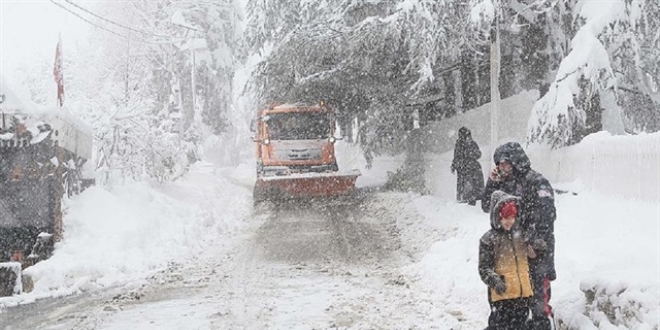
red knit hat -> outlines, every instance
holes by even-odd
[[[512,216],[516,216],[517,212],[517,206],[515,202],[516,201],[506,201],[502,206],[499,211],[499,219],[511,217]]]

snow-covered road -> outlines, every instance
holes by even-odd
[[[428,328],[436,316],[428,313],[428,306],[432,304],[427,297],[415,295],[398,269],[412,261],[408,247],[402,246],[396,225],[397,211],[388,201],[368,195],[353,203],[323,204],[312,203],[277,205],[268,204],[257,207],[240,231],[208,242],[203,252],[192,259],[179,261],[149,277],[147,282],[135,287],[116,287],[98,292],[62,298],[41,300],[35,303],[10,308],[0,315],[4,329],[308,329],[358,328],[363,329]],[[190,196],[194,191],[185,192],[179,187],[177,194]],[[435,328],[443,328],[439,322]]]

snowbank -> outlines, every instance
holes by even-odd
[[[560,195],[557,200],[558,218],[556,224],[557,254],[556,258],[558,278],[553,284],[552,304],[558,317],[573,329],[610,329],[605,325],[618,323],[599,319],[601,327],[594,326],[599,314],[596,302],[588,303],[584,290],[594,290],[598,294],[601,305],[603,300],[610,299],[614,315],[619,315],[620,329],[650,329],[659,325],[660,287],[660,252],[658,248],[660,211],[655,204],[627,201],[590,193],[582,193],[578,196]],[[488,215],[477,208],[427,196],[411,199],[401,207],[401,214],[419,213],[419,217],[402,217],[398,224],[407,246],[417,246],[415,256],[418,261],[402,271],[412,282],[414,291],[426,292],[433,302],[447,311],[459,311],[464,320],[482,320],[480,327],[485,327],[489,311],[485,284],[481,282],[477,271],[478,255],[478,240],[489,228]],[[460,322],[444,324],[447,328],[459,326]],[[626,315],[633,315],[627,321],[623,321]]]
[[[590,188],[578,183],[555,184],[555,188],[579,191],[578,195],[569,194],[557,195],[556,248],[556,264],[558,279],[553,283],[552,304],[559,319],[572,329],[624,329],[651,329],[660,326],[660,228],[660,208],[658,203],[608,195],[598,192],[599,186],[595,185]],[[478,240],[489,228],[488,215],[476,207],[454,203],[455,181],[449,171],[451,151],[434,158],[432,163],[440,170],[429,173],[428,181],[436,183],[433,196],[418,197],[401,206],[403,214],[420,214],[420,217],[403,216],[398,225],[401,229],[408,246],[417,246],[418,261],[405,269],[405,275],[415,280],[415,290],[426,291],[433,300],[448,310],[459,310],[465,319],[482,320],[485,328],[488,312],[486,288],[479,278],[477,270]],[[631,148],[630,143],[637,143],[646,137],[606,137],[593,137],[594,141],[586,140],[585,144],[595,143],[607,151],[611,145],[624,144],[613,154],[628,154],[629,159],[636,159],[639,148]],[[607,182],[612,180],[610,171],[574,171],[579,182]],[[590,163],[594,154],[585,152],[589,147],[578,145],[571,151],[575,164]],[[617,180],[618,191],[634,190],[638,181]],[[635,175],[654,177],[660,168],[642,168]],[[617,168],[623,168],[629,161],[620,163]],[[589,173],[589,179],[579,178],[585,173]],[[602,311],[610,309],[609,315]]]
[[[64,240],[56,244],[55,253],[51,258],[25,270],[25,274],[31,276],[34,282],[34,290],[30,293],[12,297],[0,298],[0,307],[30,302],[40,298],[61,296],[96,289],[133,284],[164,268],[171,262],[193,258],[204,250],[209,241],[234,232],[240,227],[251,210],[250,190],[234,187],[209,164],[197,164],[181,181],[165,185],[142,183],[131,183],[114,187],[109,191],[99,187],[92,187],[70,201],[65,212]]]

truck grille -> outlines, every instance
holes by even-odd
[[[313,148],[315,149],[309,148],[303,149],[281,149],[275,151],[275,155],[278,159],[283,160],[289,160],[293,161],[300,160],[315,160],[321,158],[321,149]]]

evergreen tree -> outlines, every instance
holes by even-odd
[[[655,132],[660,131],[660,63],[658,59],[660,55],[660,4],[656,1],[646,1],[638,14],[638,19],[628,22],[624,22],[618,25],[618,38],[611,40],[620,44],[620,50],[612,57],[618,84],[617,93],[617,103],[621,108],[627,121],[626,129],[630,132]]]
[[[576,15],[576,35],[572,40],[570,52],[562,61],[554,81],[551,85],[547,94],[535,104],[530,122],[528,137],[528,143],[547,143],[555,148],[579,142],[583,136],[601,128],[604,123],[614,126],[621,125],[621,111],[614,102],[603,103],[602,99],[617,98],[617,88],[624,83],[620,72],[629,73],[637,70],[624,68],[629,65],[628,59],[639,59],[641,52],[639,38],[646,40],[648,35],[635,35],[634,30],[644,16],[642,14],[651,2],[619,0],[602,3],[582,1],[574,8],[579,11]],[[630,80],[637,86],[640,81],[638,76]],[[638,68],[638,62],[630,68]],[[624,100],[619,96],[618,102]]]
[[[247,52],[260,52],[265,56],[252,76],[250,92],[258,96],[262,104],[272,101],[288,102],[297,101],[315,102],[320,99],[330,100],[336,106],[343,132],[351,132],[352,118],[357,118],[361,144],[374,152],[389,151],[397,152],[404,149],[405,126],[400,124],[405,115],[405,105],[412,97],[424,94],[442,85],[438,69],[456,63],[460,57],[460,46],[451,41],[461,39],[468,22],[451,13],[466,9],[449,2],[425,1],[343,1],[338,5],[330,1],[308,1],[301,5],[284,5],[279,2],[256,0],[248,3],[248,23],[245,36]],[[276,29],[271,28],[273,20],[282,27]]]

